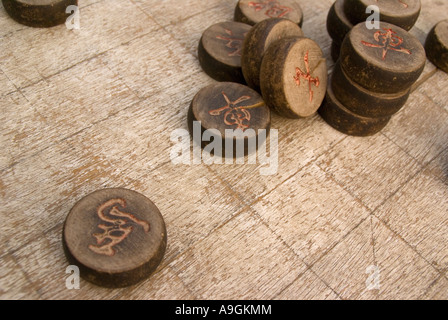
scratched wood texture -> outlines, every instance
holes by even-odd
[[[0,5],[0,200],[0,299],[410,299],[448,299],[448,75],[438,70],[429,62],[404,110],[397,115],[383,132],[371,138],[347,137],[333,130],[317,116],[304,120],[289,120],[273,115],[272,127],[279,130],[279,167],[276,176],[260,176],[260,165],[173,165],[170,160],[171,132],[176,129],[187,129],[187,107],[198,90],[214,81],[202,72],[198,62],[196,48],[202,31],[214,23],[232,19],[236,0],[165,0],[80,0],[81,29],[70,31],[64,26],[47,29],[34,29],[22,26],[11,20]],[[68,290],[65,285],[67,264],[61,245],[62,224],[71,207],[86,194],[104,187],[123,187],[133,189],[152,199],[165,217],[168,231],[168,246],[165,258],[152,278],[132,287],[115,290],[100,288],[81,280],[81,290]],[[317,41],[329,59],[331,42],[324,24],[332,0],[300,1],[305,15],[304,33]],[[422,41],[435,22],[447,17],[448,1],[422,0],[423,12],[412,32]],[[371,290],[371,265],[379,268],[379,286]]]

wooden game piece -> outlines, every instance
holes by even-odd
[[[380,21],[396,25],[408,31],[414,26],[420,14],[421,8],[421,4],[420,0],[345,0],[344,11],[349,19],[354,25],[365,21],[372,13],[366,13],[367,8],[371,5],[377,6],[380,10]]]
[[[242,69],[244,77],[248,86],[260,92],[260,70],[263,56],[268,47],[274,42],[281,39],[289,37],[304,37],[303,33],[300,27],[296,24],[289,20],[280,18],[271,18],[256,24],[248,34],[245,39],[243,47],[242,64]]]
[[[218,81],[227,81],[245,83],[241,67],[241,59],[243,42],[246,35],[252,27],[243,23],[232,22],[224,22],[216,24],[208,28],[203,34],[199,44],[198,55],[200,63],[204,71],[211,77]]]
[[[343,41],[345,37],[350,31],[354,26],[345,15],[344,10],[345,0],[337,0],[331,7],[327,17],[327,30],[329,34],[333,41],[340,45]]]
[[[261,92],[268,106],[275,110],[281,115],[290,118],[303,118],[315,114],[321,104],[324,97],[327,83],[327,65],[321,49],[313,40],[305,38],[286,38],[273,43],[267,50],[263,59],[260,74]]]
[[[77,0],[2,0],[6,12],[16,21],[24,25],[32,27],[51,27],[65,23],[70,14],[66,12],[67,7],[71,5],[77,5]]]
[[[443,71],[448,73],[448,20],[443,20],[436,25],[430,32],[428,35],[425,46],[428,59]]]
[[[208,150],[212,154],[229,158],[237,156],[237,144],[244,145],[244,155],[253,153],[257,149],[250,149],[248,143],[249,139],[255,139],[257,147],[261,136],[260,130],[266,130],[264,137],[269,134],[271,119],[270,111],[259,94],[251,88],[240,84],[227,82],[221,82],[206,87],[199,91],[193,99],[191,103],[188,115],[188,125],[194,141],[203,148],[207,148],[211,142],[218,141],[221,143],[222,150]],[[214,130],[215,132],[210,132],[213,137],[208,141],[204,140],[203,135],[206,130]],[[228,136],[229,131],[233,134],[243,134],[243,136]],[[231,146],[234,148],[226,150],[226,144]],[[198,122],[200,122],[200,131],[197,130]]]
[[[148,277],[158,266],[164,255],[167,242],[167,234],[163,218],[155,205],[144,196],[134,191],[123,189],[103,189],[95,192],[85,197],[75,204],[66,219],[63,232],[63,240],[64,250],[70,263],[79,267],[81,277],[97,285],[112,288],[132,285]]]
[[[371,30],[367,29],[365,23],[361,23],[354,27],[346,37],[342,45],[340,56],[341,66],[350,78],[365,88],[371,91],[381,93],[395,93],[404,91],[410,88],[420,76],[424,68],[426,61],[425,50],[417,38],[400,28],[391,24],[381,22],[379,31],[375,29]]]
[[[318,112],[327,123],[335,129],[345,134],[355,136],[370,136],[379,132],[387,125],[390,120],[390,117],[382,118],[368,118],[357,115],[345,108],[336,98],[330,84],[327,89],[327,93],[323,103]]]
[[[343,71],[338,61],[335,66],[332,76],[332,90],[336,98],[345,108],[358,115],[371,118],[378,118],[389,117],[397,113],[405,104],[410,94],[411,89],[407,89],[406,91],[392,94],[373,93],[365,89],[350,79],[348,75]]]
[[[239,0],[239,1],[235,9],[234,20],[248,24],[252,26],[268,18],[285,18],[290,20],[297,24],[301,27],[303,22],[303,13],[299,3],[295,0],[258,0],[253,1],[249,0]]]
[[[336,42],[337,41],[332,41],[331,48],[331,55],[332,59],[334,62],[338,61],[340,55],[341,45]]]

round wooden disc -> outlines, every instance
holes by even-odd
[[[295,0],[260,0],[256,1],[246,0],[239,0],[235,10],[234,20],[252,25],[252,26],[268,18],[286,18],[301,26],[303,22],[303,13],[299,3]]]
[[[163,218],[155,205],[143,195],[127,189],[103,189],[95,192],[85,197],[75,204],[66,219],[63,232],[63,242],[66,255],[70,263],[79,267],[83,278],[97,285],[107,287],[122,287],[132,285],[148,277],[159,265],[164,255],[167,242],[167,234]]]
[[[221,141],[222,145],[222,151],[221,156],[226,157],[230,156],[225,152],[226,136],[226,130],[237,131],[243,132],[244,136],[234,137],[227,136],[227,143],[231,142],[234,147],[232,156],[236,157],[236,143],[244,143],[244,156],[256,150],[248,150],[248,140],[256,138],[258,147],[258,142],[260,130],[266,130],[266,137],[270,131],[271,118],[270,111],[259,94],[251,88],[240,84],[227,82],[223,82],[208,86],[199,91],[193,99],[190,106],[188,117],[189,128],[194,140],[205,149],[210,142],[202,141],[202,135],[204,131],[214,129],[213,139],[217,139]],[[195,131],[193,123],[196,121],[201,123],[201,136],[195,136]],[[215,154],[220,150],[214,150]]]
[[[332,41],[331,48],[331,55],[332,59],[334,62],[338,61],[340,55],[341,45],[334,41]]]
[[[260,92],[260,70],[263,57],[265,52],[270,45],[274,42],[281,39],[291,37],[303,37],[304,35],[300,27],[296,24],[289,20],[280,18],[271,18],[256,24],[248,34],[244,42],[242,60],[242,69],[244,77],[248,86]]]
[[[380,21],[390,23],[400,27],[408,31],[414,26],[420,14],[421,8],[421,4],[420,0],[345,0],[344,11],[349,19],[354,25],[365,21],[371,14],[366,13],[367,6],[374,5],[380,9]]]
[[[440,22],[432,29],[427,38],[425,47],[427,55],[429,60],[442,70],[448,73],[448,20],[444,20]]]
[[[351,80],[347,74],[342,69],[339,62],[337,62],[333,72],[331,85],[336,99],[342,103],[347,109],[358,115],[373,118],[378,118],[389,117],[397,113],[405,104],[410,94],[411,90],[409,89],[403,92],[391,94],[374,93],[365,89]]]
[[[16,21],[24,25],[32,27],[51,27],[65,23],[70,14],[66,13],[67,7],[71,5],[77,5],[77,0],[2,0],[4,8],[11,17]]]
[[[387,125],[390,120],[390,117],[382,118],[368,118],[357,115],[345,108],[336,98],[333,90],[329,84],[326,96],[324,101],[318,112],[327,123],[335,129],[345,134],[355,136],[370,136],[379,132]]]
[[[286,38],[273,43],[267,50],[263,59],[260,74],[260,82],[262,95],[269,107],[275,110],[281,115],[290,118],[302,118],[311,116],[317,111],[321,104],[325,95],[327,80],[327,66],[326,61],[319,46],[312,40],[305,38]]]
[[[243,42],[246,35],[252,27],[249,25],[237,22],[222,22],[209,27],[203,34],[199,44],[198,53],[200,63],[202,68],[209,76],[218,81],[227,81],[245,83],[241,68],[241,59]]]
[[[337,0],[332,6],[328,14],[327,19],[327,30],[329,34],[333,41],[340,45],[343,41],[345,37],[350,31],[353,27],[353,24],[349,21],[344,12],[344,8],[345,0]]]
[[[361,23],[355,26],[346,37],[342,45],[340,56],[341,63],[344,70],[353,80],[367,89],[375,92],[384,93],[392,93],[401,92],[409,89],[422,73],[426,62],[426,56],[425,51],[418,39],[404,30],[396,26],[381,22],[379,31],[375,29],[371,30],[367,29],[365,23]]]

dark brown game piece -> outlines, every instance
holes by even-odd
[[[188,116],[188,125],[194,141],[212,154],[228,158],[242,156],[243,154],[237,152],[238,145],[243,146],[244,155],[253,153],[256,149],[249,148],[249,139],[258,146],[259,139],[263,136],[261,130],[265,130],[264,139],[268,134],[270,129],[271,119],[270,111],[259,94],[251,88],[240,84],[227,82],[223,82],[208,86],[199,91],[194,98],[191,103]],[[209,141],[204,141],[203,134],[207,129],[212,137]],[[219,147],[214,148],[217,141],[221,144]]]
[[[127,189],[104,189],[93,193],[85,197],[75,204],[66,219],[63,232],[63,240],[64,250],[70,263],[79,267],[81,277],[97,285],[107,287],[123,287],[135,284],[149,276],[158,266],[164,255],[167,242],[167,234],[163,218],[155,205],[143,195]]]
[[[390,117],[382,118],[369,118],[360,116],[353,113],[347,109],[337,100],[330,84],[327,89],[327,93],[324,101],[318,112],[324,120],[331,126],[337,130],[345,134],[355,136],[370,136],[379,132],[387,125],[390,120]]]
[[[371,91],[381,93],[395,93],[404,91],[410,88],[420,76],[424,68],[426,61],[425,51],[418,39],[404,30],[396,26],[386,23],[380,23],[380,30],[371,30],[367,29],[365,23],[360,23],[352,29],[343,42],[339,60],[343,69],[350,78],[365,88]]]
[[[430,32],[428,35],[425,46],[427,55],[429,60],[442,70],[448,73],[448,20],[443,20],[436,25]]]
[[[248,86],[260,92],[260,70],[263,57],[265,52],[272,43],[283,38],[294,37],[304,37],[303,33],[300,27],[296,24],[289,20],[281,18],[272,18],[263,21],[255,25],[246,37],[243,47],[242,64],[242,68],[244,77]]]
[[[287,18],[302,27],[303,17],[302,9],[296,0],[258,0],[253,1],[249,0],[240,0],[236,6],[234,20],[252,25],[252,26],[268,18]]]
[[[420,14],[421,8],[421,4],[420,0],[345,0],[344,11],[349,19],[354,25],[365,21],[372,13],[366,13],[367,6],[376,5],[380,10],[380,21],[393,24],[402,28],[408,31],[414,26]]]
[[[341,45],[334,41],[332,41],[331,48],[331,56],[333,61],[336,62],[339,58],[340,55]]]
[[[16,21],[24,25],[32,27],[51,27],[65,23],[67,18],[69,17],[71,13],[66,13],[67,7],[71,5],[77,5],[77,0],[2,0],[4,8],[11,17]]]
[[[344,12],[344,8],[345,0],[337,0],[332,6],[328,14],[327,21],[327,30],[329,34],[333,41],[340,45],[343,41],[345,37],[350,31],[354,25],[349,21]]]
[[[260,74],[261,92],[268,106],[275,110],[281,115],[290,118],[303,118],[315,114],[321,104],[324,97],[327,83],[327,68],[326,61],[319,46],[312,40],[305,38],[286,38],[278,41],[272,44],[265,53],[262,64]]]
[[[356,114],[365,117],[376,118],[389,117],[397,113],[405,104],[410,94],[410,89],[403,92],[392,94],[373,93],[365,89],[351,80],[347,74],[341,69],[339,61],[335,66],[332,76],[332,89],[334,94],[338,101],[342,103],[344,107]]]
[[[246,35],[252,27],[249,25],[237,22],[221,22],[210,27],[204,32],[199,44],[198,55],[200,63],[204,71],[211,77],[218,81],[227,81],[245,83],[241,67],[241,59],[243,42]]]

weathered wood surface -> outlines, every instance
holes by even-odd
[[[178,0],[80,0],[81,30],[68,30],[63,26],[47,29],[33,29],[14,23],[0,5],[0,191],[2,223],[0,227],[0,299],[81,299],[85,298],[194,299],[204,298],[349,299],[448,298],[448,124],[448,75],[438,70],[429,62],[404,109],[397,114],[383,132],[371,138],[347,137],[335,131],[317,116],[303,120],[288,120],[273,114],[271,127],[279,130],[279,169],[275,176],[260,176],[259,165],[173,165],[170,160],[171,132],[176,129],[187,129],[187,111],[192,98],[200,89],[215,82],[202,72],[197,59],[197,45],[203,31],[213,23],[232,19],[236,0],[183,1],[180,9]],[[124,187],[138,191],[154,201],[165,218],[169,241],[165,259],[151,278],[133,287],[115,290],[100,288],[81,280],[81,290],[69,290],[65,287],[67,262],[62,249],[62,224],[73,205],[89,192],[108,187]],[[325,23],[332,0],[300,1],[304,12],[303,32],[321,45],[331,70],[330,42]],[[436,0],[422,0],[422,14],[412,32],[422,42],[435,23],[445,18],[448,2]],[[368,290],[371,266],[378,266],[380,289]]]

